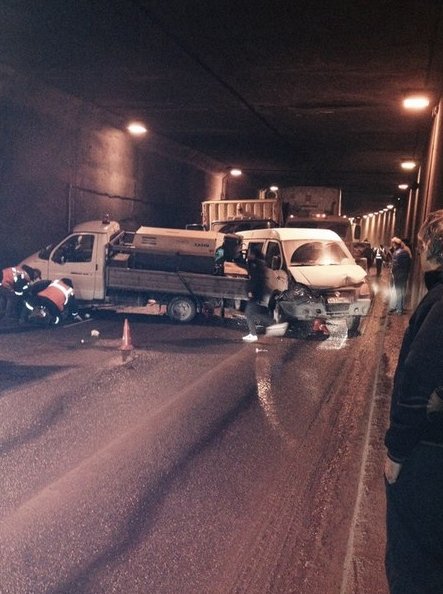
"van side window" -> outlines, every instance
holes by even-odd
[[[247,246],[247,256],[248,258],[252,250],[253,251],[258,251],[262,252],[264,241],[250,241]]]
[[[279,243],[275,241],[269,241],[267,246],[265,258],[266,262],[266,265],[270,268],[272,268],[273,258],[276,256],[280,257],[280,263],[281,261],[281,252]]]

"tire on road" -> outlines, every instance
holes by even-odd
[[[273,318],[276,323],[282,323],[288,321],[279,304],[277,300],[279,293],[275,292],[277,293],[272,294],[269,300],[268,308],[271,313]]]
[[[273,318],[276,323],[279,323],[288,322],[287,316],[284,313],[279,303],[276,303],[273,309]]]
[[[194,301],[191,297],[187,296],[177,296],[172,298],[169,302],[167,306],[167,313],[170,319],[175,322],[187,323],[193,320],[196,314],[197,309]]]

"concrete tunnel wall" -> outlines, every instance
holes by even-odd
[[[220,181],[215,164],[188,150],[152,134],[140,141],[130,137],[116,117],[80,100],[45,86],[28,76],[24,76],[4,67],[0,67],[0,226],[2,242],[0,253],[0,268],[13,265],[39,248],[61,238],[77,223],[110,213],[111,217],[132,228],[143,225],[183,228],[187,223],[200,221],[201,201],[217,197]]]

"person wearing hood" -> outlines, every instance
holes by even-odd
[[[418,234],[420,257],[427,292],[412,315],[403,340],[395,373],[390,414],[390,424],[385,437],[387,452],[384,472],[386,481],[387,517],[386,571],[391,594],[422,594],[443,592],[443,209],[428,214]]]

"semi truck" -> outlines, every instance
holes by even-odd
[[[140,226],[136,232],[129,232],[121,229],[119,223],[106,217],[102,220],[94,220],[79,224],[63,239],[42,249],[21,262],[41,271],[42,278],[51,280],[68,278],[72,280],[79,305],[98,308],[111,306],[121,309],[135,306],[145,308],[147,313],[152,313],[152,304],[158,305],[159,311],[165,311],[172,321],[189,322],[207,306],[221,307],[247,300],[247,278],[243,270],[232,265],[230,273],[226,272],[223,264],[217,265],[217,255],[221,248],[229,260],[229,252],[234,253],[239,240],[235,237],[215,232],[191,231]]]
[[[296,186],[297,187],[282,188],[280,197],[281,201],[285,227],[328,229],[338,234],[352,253],[355,232],[355,228],[350,219],[342,215],[342,194],[339,188],[326,187]]]

